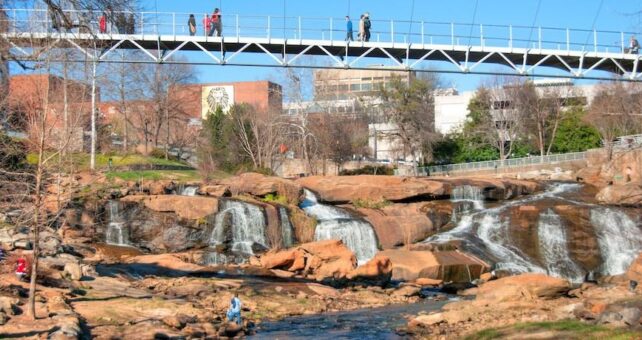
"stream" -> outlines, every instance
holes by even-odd
[[[416,303],[392,305],[376,308],[362,309],[350,311],[334,312],[315,315],[292,317],[277,321],[265,321],[258,326],[256,335],[251,338],[255,339],[381,339],[399,339],[404,338],[395,332],[395,328],[407,325],[406,315],[416,315],[422,312],[436,311],[442,308],[445,304],[453,301],[454,299],[438,301],[427,298]]]

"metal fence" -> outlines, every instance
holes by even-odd
[[[394,20],[372,16],[371,41],[389,43],[403,43],[454,46],[470,46],[539,49],[566,51],[581,51],[623,53],[629,44],[629,37],[639,32],[633,32],[518,25],[475,24],[456,22],[442,22]],[[344,41],[346,37],[346,23],[344,17],[257,16],[222,13],[223,35],[229,37],[274,38],[278,39]],[[105,34],[168,36],[189,36],[188,23],[190,13],[168,12],[113,12]],[[3,10],[5,15],[1,21],[9,33],[39,33],[54,32],[61,29],[60,23],[61,19],[46,9],[16,9]],[[71,24],[84,26],[68,29],[72,33],[99,33],[99,19],[105,13],[98,11],[65,10],[65,16],[71,20]],[[204,23],[211,13],[191,13],[195,14],[198,35],[205,36]],[[358,18],[353,18],[353,27],[358,27]]]
[[[574,153],[557,154],[542,156],[534,156],[519,158],[508,159],[503,161],[499,160],[476,162],[453,164],[422,167],[417,167],[417,175],[422,176],[441,174],[447,174],[452,172],[456,172],[480,170],[488,170],[512,168],[534,165],[545,164],[553,164],[572,161],[582,160],[586,159],[589,152],[578,152]]]

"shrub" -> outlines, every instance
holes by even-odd
[[[363,199],[356,199],[351,202],[354,207],[359,208],[377,209],[381,209],[392,204],[393,203],[389,201],[384,199],[377,200]]]

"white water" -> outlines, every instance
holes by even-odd
[[[180,195],[187,196],[195,196],[197,192],[198,188],[199,187],[193,186],[185,186],[181,191]]]
[[[294,242],[293,237],[293,229],[288,216],[287,210],[283,207],[279,207],[279,214],[281,225],[282,244],[284,248],[288,248],[292,246]]]
[[[560,217],[551,208],[540,214],[538,222],[538,234],[539,252],[541,257],[544,262],[548,275],[558,277],[567,277],[573,282],[581,282],[584,276],[581,268],[571,259],[569,251],[567,235]]]
[[[639,229],[634,221],[626,214],[619,210],[604,207],[591,210],[590,219],[595,229],[602,256],[604,260],[601,272],[606,275],[616,275],[624,273],[642,249],[642,236]]]
[[[262,209],[257,206],[244,202],[228,200],[222,200],[220,203],[220,212],[216,215],[214,227],[210,239],[210,245],[215,246],[226,242],[225,223],[227,215],[231,216],[232,251],[253,255],[252,245],[256,243],[268,249],[265,234],[266,220]]]
[[[368,222],[353,218],[350,214],[338,208],[326,205],[320,204],[314,194],[308,190],[305,190],[305,200],[302,206],[305,212],[317,219],[318,223],[315,232],[315,240],[324,240],[335,239],[342,240],[347,247],[354,252],[360,265],[372,259],[378,250],[376,236],[372,227]]]
[[[108,227],[106,233],[106,243],[109,244],[123,246],[129,245],[129,235],[127,227],[126,227],[123,219],[120,214],[119,205],[118,201],[111,200],[107,202],[109,213],[109,220]]]
[[[512,207],[519,206],[544,199],[552,198],[590,209],[590,219],[596,233],[601,254],[604,261],[599,271],[602,275],[616,275],[624,272],[642,249],[642,233],[634,220],[622,211],[593,204],[576,201],[558,196],[563,193],[579,189],[581,184],[557,184],[548,188],[545,192],[505,203],[495,208],[469,212],[460,218],[456,227],[449,231],[435,235],[423,241],[427,243],[442,243],[455,240],[463,240],[466,248],[481,257],[496,262],[496,268],[520,272],[547,272],[553,276],[564,277],[576,282],[583,278],[584,270],[571,259],[568,247],[568,239],[561,218],[551,210],[541,214],[538,221],[538,235],[539,251],[543,267],[513,246],[508,233],[509,220],[500,220],[501,212]]]
[[[457,186],[452,189],[451,201],[455,202],[462,201],[468,201],[472,202],[475,210],[480,210],[484,209],[484,197],[482,191],[482,189],[476,186],[466,185],[461,186]]]

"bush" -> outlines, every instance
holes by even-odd
[[[392,204],[393,203],[389,201],[384,199],[379,200],[361,199],[356,199],[351,202],[352,205],[357,208],[379,209],[381,209]]]
[[[342,176],[365,175],[385,175],[389,176],[394,175],[394,169],[388,166],[383,165],[377,166],[367,165],[361,168],[352,170],[343,170],[338,174]]]
[[[1,133],[0,134],[0,168],[10,170],[14,170],[25,166],[27,162],[27,149],[25,144],[17,140],[11,138]],[[34,163],[38,162],[36,157],[36,159]],[[31,158],[30,161],[34,161]]]
[[[281,205],[287,205],[288,203],[287,197],[283,196],[277,194],[277,195],[270,193],[265,196],[262,200],[263,202],[270,203],[277,203]]]

